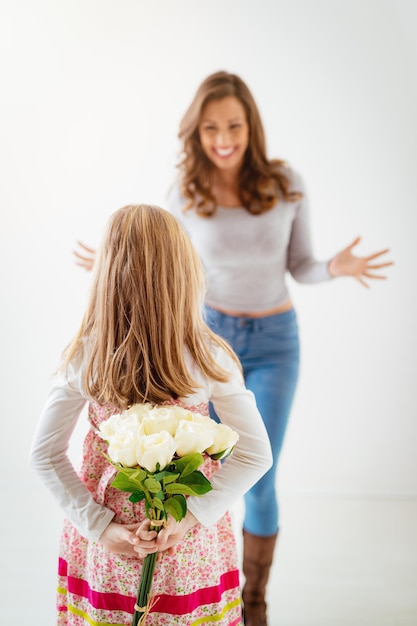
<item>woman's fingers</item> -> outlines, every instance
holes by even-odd
[[[367,261],[369,261],[379,257],[388,253],[389,251],[390,253],[390,249],[386,248],[388,249],[381,250],[374,253],[365,257]],[[388,264],[393,264],[393,262],[389,262]]]
[[[77,245],[82,251],[74,250],[73,253],[76,258],[76,264],[82,267],[88,271],[91,271],[93,268],[96,256],[96,250],[88,246],[80,241],[76,241]]]
[[[385,262],[387,263],[375,264],[368,264],[367,267],[368,269],[372,269],[372,270],[384,268],[389,266],[393,265],[393,262]]]
[[[361,237],[359,236],[355,238],[352,243],[348,245],[345,249],[346,251],[350,251],[356,246],[360,243],[361,239]]]
[[[79,247],[83,249],[90,254],[94,254],[95,256],[96,250],[88,246],[82,242],[80,241],[78,241],[76,242]]]

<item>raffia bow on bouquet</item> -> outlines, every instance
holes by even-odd
[[[206,456],[216,459],[224,459],[231,453],[238,438],[238,434],[226,425],[217,423],[209,417],[175,405],[154,406],[147,403],[135,405],[119,414],[115,414],[100,424],[98,434],[108,442],[108,459],[118,471],[112,483],[113,487],[131,494],[129,500],[136,503],[144,500],[146,516],[151,521],[150,529],[159,532],[170,514],[179,523],[187,513],[187,496],[201,496],[212,489],[211,483],[198,468],[203,464]],[[137,594],[132,626],[143,626],[150,611],[157,601],[151,594],[152,581],[157,557],[157,552],[145,556]]]

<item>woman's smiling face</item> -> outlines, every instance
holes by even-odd
[[[228,96],[218,100],[209,101],[203,109],[198,127],[199,135],[202,148],[205,154],[214,166],[222,170],[236,169],[237,172],[240,168],[249,142],[249,126],[244,108],[241,102],[235,96]]]

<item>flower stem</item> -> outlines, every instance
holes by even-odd
[[[144,610],[138,611],[135,609],[132,622],[132,626],[137,626],[141,617],[148,611],[146,610],[149,600],[149,596],[151,588],[154,571],[158,553],[156,552],[147,555],[144,560],[143,564],[141,577],[138,589],[136,605],[139,608]]]

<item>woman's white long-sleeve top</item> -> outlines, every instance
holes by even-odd
[[[193,209],[183,212],[188,200],[183,197],[178,184],[172,187],[167,200],[167,208],[181,223],[188,233],[201,258],[206,271],[208,288],[205,303],[215,309],[255,313],[274,309],[285,303],[290,296],[287,281],[287,271],[298,282],[310,284],[331,280],[327,261],[319,261],[314,257],[311,235],[308,197],[301,177],[293,169],[285,168],[292,190],[304,194],[298,201],[292,202],[282,199],[268,211],[258,215],[251,214],[244,206],[231,208],[219,205],[212,217],[203,218]]]

